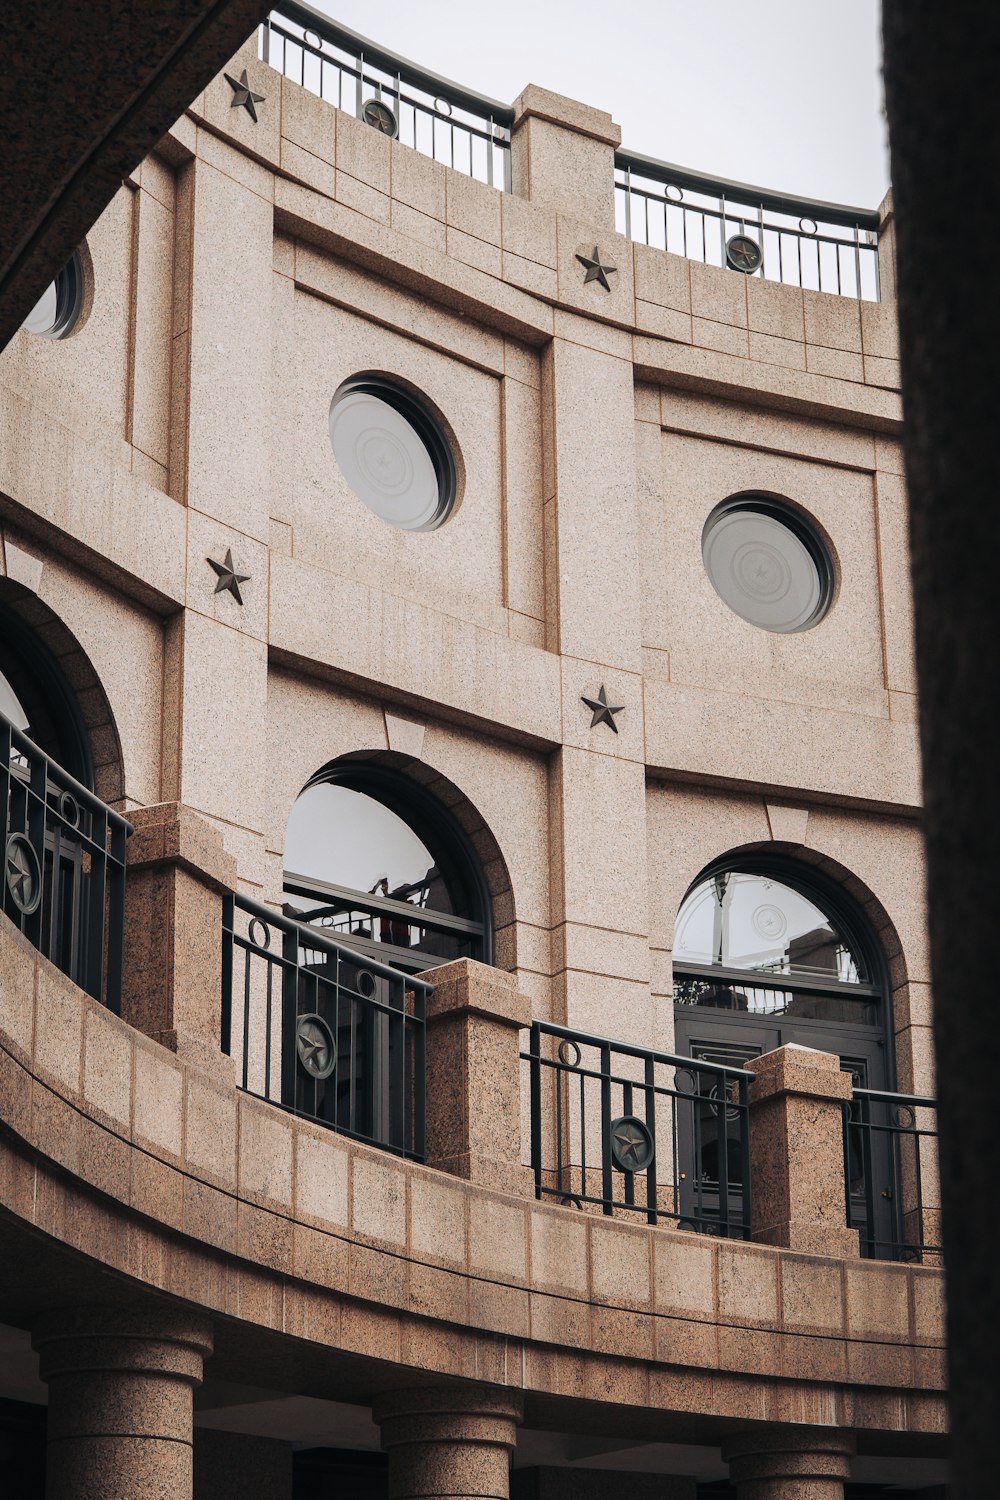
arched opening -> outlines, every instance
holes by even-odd
[[[865,913],[824,873],[773,852],[725,856],[700,873],[682,902],[675,926],[673,965],[675,1044],[678,1054],[732,1067],[743,1067],[759,1055],[790,1043],[835,1053],[857,1089],[883,1092],[894,1088],[886,959]],[[850,1220],[870,1246],[895,1243],[899,1238],[891,1197],[886,1194],[892,1174],[888,1134],[864,1131],[856,1124],[844,1136]],[[706,1097],[693,1116],[695,1172],[689,1189],[703,1203],[720,1193],[720,1180],[739,1192],[743,1173],[737,1119],[723,1119],[716,1103]]]
[[[41,952],[91,995],[117,1010],[120,999],[126,821],[105,804],[121,797],[123,783],[119,743],[107,699],[84,652],[55,615],[27,589],[6,579],[0,587],[0,801],[4,812],[2,910]]]
[[[493,929],[490,898],[484,874],[471,840],[452,813],[435,796],[393,766],[365,761],[340,761],[322,769],[306,785],[292,810],[286,835],[284,888],[287,914],[322,928],[331,936],[405,972],[414,973],[463,957],[493,962]]]

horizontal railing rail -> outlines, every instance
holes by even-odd
[[[424,1158],[426,998],[432,987],[237,892],[223,899],[222,1051],[238,1057],[238,1081],[244,1090],[352,1137],[417,1161]]]
[[[879,300],[878,212],[797,197],[696,172],[632,152],[618,151],[615,157],[616,220],[619,230],[629,238],[703,262],[806,288],[875,301]],[[759,254],[741,249],[739,240],[752,240]]]
[[[361,118],[370,99],[387,105],[395,119],[400,141],[459,172],[508,191],[510,187],[510,133],[513,109],[421,67],[339,24],[308,5],[286,0],[260,26],[260,53],[264,62],[339,108]]]
[[[844,1155],[848,1226],[859,1230],[861,1254],[866,1258],[918,1261],[940,1257],[937,1164],[937,1102],[932,1098],[855,1087],[852,1100],[844,1104]]]
[[[5,815],[3,910],[35,947],[86,992],[115,1012],[120,1012],[123,943],[126,841],[133,827],[61,767],[0,714],[0,774]]]
[[[748,1086],[754,1075],[747,1071],[616,1042],[551,1023],[532,1022],[528,1052],[521,1054],[530,1066],[531,1154],[536,1196],[613,1216],[642,1215],[651,1225],[666,1219],[677,1226],[726,1237],[750,1238],[751,1200],[748,1119]]]
[[[282,889],[294,899],[285,906],[285,914],[300,922],[316,927],[341,942],[370,952],[372,944],[378,944],[379,958],[415,973],[461,957],[477,956],[482,936],[482,924],[457,916],[429,910],[418,902],[405,901],[371,893],[366,894],[286,871]]]

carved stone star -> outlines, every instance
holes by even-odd
[[[234,565],[231,548],[227,548],[225,559],[221,563],[210,556],[205,559],[217,575],[217,581],[215,586],[214,593],[229,591],[238,604],[242,606],[244,602],[240,588],[240,584],[250,580],[251,575],[242,575],[237,572]]]
[[[644,1134],[633,1122],[622,1121],[612,1134],[617,1147],[617,1156],[623,1167],[633,1170],[641,1169],[647,1150],[648,1143]]]
[[[234,95],[231,101],[231,108],[244,107],[254,122],[258,120],[255,104],[265,102],[265,96],[253,91],[249,84],[247,69],[244,67],[239,81],[227,73],[224,77],[234,91]]]
[[[596,280],[610,293],[611,289],[607,274],[617,274],[617,268],[610,264],[602,262],[598,246],[595,245],[592,258],[578,253],[575,258],[586,268],[584,285]]]
[[[614,717],[618,713],[623,711],[624,705],[614,705],[609,703],[604,685],[602,684],[596,699],[581,694],[581,701],[592,710],[591,729],[601,723],[606,723],[617,735],[619,731]]]

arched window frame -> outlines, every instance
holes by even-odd
[[[428,848],[448,855],[449,867],[441,870],[449,889],[466,897],[468,916],[423,910],[429,926],[436,925],[467,939],[472,959],[491,965],[494,961],[492,897],[478,856],[468,835],[448,809],[435,796],[395,768],[359,759],[334,761],[313,775],[299,794],[321,784],[341,785],[378,801],[403,820]],[[369,911],[373,918],[393,916],[413,922],[413,907],[351,888],[328,885],[311,877],[293,878],[299,873],[285,869],[284,890],[296,896],[350,898],[351,910]],[[337,940],[347,942],[380,961],[414,972],[448,961],[429,954],[403,948],[375,939],[337,932]],[[289,909],[289,914],[307,922],[310,917]]]
[[[47,718],[59,741],[59,753],[52,753],[56,747],[40,746],[82,785],[93,792],[95,785],[95,771],[90,739],[76,696],[55,659],[30,625],[8,603],[0,602],[0,638],[6,639],[32,679],[31,685],[33,696],[43,701]],[[12,683],[15,693],[18,686]]]

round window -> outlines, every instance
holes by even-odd
[[[718,506],[707,519],[702,538],[702,553],[706,571],[717,593],[734,612],[749,623],[772,632],[791,633],[805,630],[819,623],[829,608],[833,594],[833,567],[827,549],[815,531],[799,515],[776,501],[745,495]]]
[[[75,253],[46,289],[21,326],[33,334],[54,339],[64,338],[70,334],[77,323],[83,303],[84,277],[79,253]]]
[[[371,377],[346,381],[335,394],[330,411],[330,440],[340,469],[354,493],[372,512],[391,524],[409,531],[429,531],[443,524],[455,506],[456,472],[453,454],[437,422],[410,394],[386,381]]]

